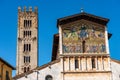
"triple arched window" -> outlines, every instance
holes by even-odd
[[[31,44],[24,44],[24,52],[30,52],[31,50]]]
[[[24,31],[23,34],[24,39],[26,37],[31,37],[32,33],[31,31]]]
[[[32,26],[32,20],[24,20],[24,27],[27,28]]]

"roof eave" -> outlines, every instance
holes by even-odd
[[[97,16],[83,12],[84,13],[81,13],[69,16],[57,19],[57,27],[60,25],[68,23],[74,21],[82,19],[92,20],[90,21],[96,22],[96,21],[100,24],[106,25],[109,21],[109,19]]]
[[[0,57],[1,62],[2,61],[7,65],[13,69],[11,70],[16,70],[16,68],[11,65],[3,59]]]

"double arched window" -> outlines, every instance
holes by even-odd
[[[30,70],[30,67],[24,67],[24,73]]]
[[[53,80],[52,76],[51,75],[47,75],[45,78],[45,80]]]

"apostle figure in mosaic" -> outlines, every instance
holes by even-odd
[[[106,48],[104,44],[101,44],[101,52],[105,52]]]
[[[99,35],[98,33],[98,37],[103,38],[104,38],[104,34],[102,33],[100,33]]]
[[[83,39],[87,37],[88,37],[88,32],[86,31],[86,27],[82,26],[80,30],[79,37]]]
[[[65,44],[63,44],[63,52],[66,53],[68,52],[68,46]]]
[[[69,36],[69,37],[73,38],[77,37],[77,33],[75,28],[74,27],[72,28],[71,29]]]
[[[66,38],[68,37],[68,34],[65,32],[63,32],[63,37]]]
[[[92,27],[91,33],[91,37],[96,38],[98,36],[96,36],[94,27]]]
[[[75,52],[78,53],[82,53],[81,45],[79,44],[75,46]]]

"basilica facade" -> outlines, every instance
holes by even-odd
[[[111,37],[112,33],[111,35],[107,30],[107,24],[109,21],[109,19],[101,17],[84,12],[83,12],[69,16],[62,18],[58,19],[57,22],[58,33],[54,35],[53,44],[53,48],[52,53],[51,62],[48,63],[43,65],[44,66],[37,67],[38,43],[37,41],[38,37],[37,32],[38,34],[38,18],[36,9],[35,7],[34,13],[30,7],[29,10],[19,8],[18,11],[19,15],[18,13],[19,18],[18,19],[19,23],[18,28],[18,38],[17,51],[18,49],[17,56],[17,73],[15,77],[13,77],[13,80],[120,80],[120,61],[116,60],[110,58],[109,46],[109,42],[108,41]]]

